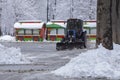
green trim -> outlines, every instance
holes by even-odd
[[[34,41],[33,38],[23,38],[22,42],[23,41]],[[41,42],[44,40],[41,38],[39,38],[38,43],[40,41]],[[20,41],[17,39],[16,37],[16,41]]]
[[[54,29],[64,28],[64,27],[57,24],[53,24],[55,23],[46,25],[46,28],[56,28]]]
[[[61,38],[55,38],[54,42],[55,41],[61,41],[63,39]],[[50,38],[51,37],[48,37],[48,41],[51,41]]]
[[[24,41],[33,41],[33,39],[31,38],[24,38]]]
[[[56,41],[61,41],[63,39],[61,38],[56,38]]]
[[[96,40],[96,38],[88,38],[88,40]]]

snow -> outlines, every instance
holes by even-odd
[[[96,27],[96,22],[93,23],[93,22],[89,23],[88,23],[83,26],[85,27]]]
[[[43,27],[44,23],[45,22],[39,23],[20,23],[18,22],[14,24],[14,28],[18,28],[31,29],[41,29]]]
[[[31,22],[35,23],[42,22],[42,20],[19,20],[18,22],[22,23],[25,22]]]
[[[108,50],[101,46],[103,45],[100,45],[98,49],[96,49],[90,50],[84,53],[81,53],[79,56],[72,59],[71,59],[69,63],[62,67],[54,71],[51,72],[54,73],[54,74],[66,77],[79,77],[77,78],[86,77],[105,77],[113,79],[117,79],[120,78],[120,45],[114,44],[114,50]]]
[[[61,26],[65,28],[66,28],[66,24],[64,23],[54,23]]]
[[[51,20],[51,22],[66,22],[66,20]]]
[[[0,24],[2,32],[3,33],[6,35],[9,34],[13,35],[14,29],[14,23],[20,20],[39,20],[46,21],[47,19],[46,14],[47,16],[47,0],[3,0],[1,1],[2,7],[1,5],[2,9],[0,13],[1,15],[0,19],[1,23]]]
[[[53,23],[55,22],[48,22],[47,25],[55,24],[59,25],[64,28],[66,28],[66,25],[68,24],[57,22]]]
[[[20,20],[41,20],[45,22],[47,22],[47,17],[49,21],[50,20],[66,20],[70,18],[78,18],[84,20],[96,20],[96,18],[97,0],[2,0],[0,4],[1,4],[0,7],[1,11],[0,12],[1,15],[0,20],[1,21],[0,24],[2,32],[3,33],[6,35],[6,34],[10,34],[13,35],[14,29],[14,23]],[[47,1],[49,1],[48,4],[47,6]],[[48,12],[48,17],[47,15]],[[48,6],[48,10],[47,8]]]
[[[0,64],[23,64],[30,63],[30,60],[24,57],[26,56],[22,55],[20,48],[16,48],[12,47],[10,48],[4,46],[0,44]]]
[[[3,41],[8,42],[14,42],[15,41],[15,37],[13,37],[9,35],[5,35],[0,37],[0,41],[5,42]]]

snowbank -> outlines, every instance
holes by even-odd
[[[23,64],[30,63],[30,60],[24,57],[21,53],[20,49],[18,48],[11,47],[11,48],[6,47],[0,44],[0,64]]]
[[[89,76],[94,77],[105,77],[115,79],[113,78],[117,79],[115,78],[120,78],[120,45],[114,44],[114,50],[110,50],[112,51],[106,49],[101,46],[100,45],[98,49],[91,50],[81,54],[77,57],[72,59],[71,60],[69,63],[62,67],[52,72],[53,73],[57,75],[60,75],[66,77],[91,77]]]
[[[10,42],[13,41],[11,42],[15,41],[15,37],[13,37],[9,35],[5,35],[0,37],[0,41],[6,41]]]

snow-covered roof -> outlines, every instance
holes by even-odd
[[[31,29],[41,29],[45,23],[43,22],[34,23],[33,21],[33,23],[29,22],[31,23],[27,22],[28,23],[22,22],[24,23],[20,22],[18,22],[14,24],[14,28],[18,28]]]
[[[58,22],[52,23],[54,22],[48,22],[47,25],[55,24],[59,25],[64,28],[66,28],[66,25],[68,24],[64,23],[60,23]]]
[[[96,22],[96,20],[86,20],[83,22]]]
[[[83,26],[85,27],[96,27],[96,22],[90,22],[92,23],[88,23]]]

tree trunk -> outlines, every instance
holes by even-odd
[[[98,0],[97,15],[97,44],[98,46],[101,42],[103,46],[108,49],[111,50],[113,49],[112,32],[112,0]]]
[[[2,36],[1,27],[0,25],[0,36]]]
[[[113,41],[118,44],[120,44],[120,0],[113,0],[112,4],[113,2],[112,13],[112,22],[113,36]]]
[[[2,32],[1,32],[1,20],[0,20],[0,36],[2,35]],[[1,19],[1,18],[0,18]]]

